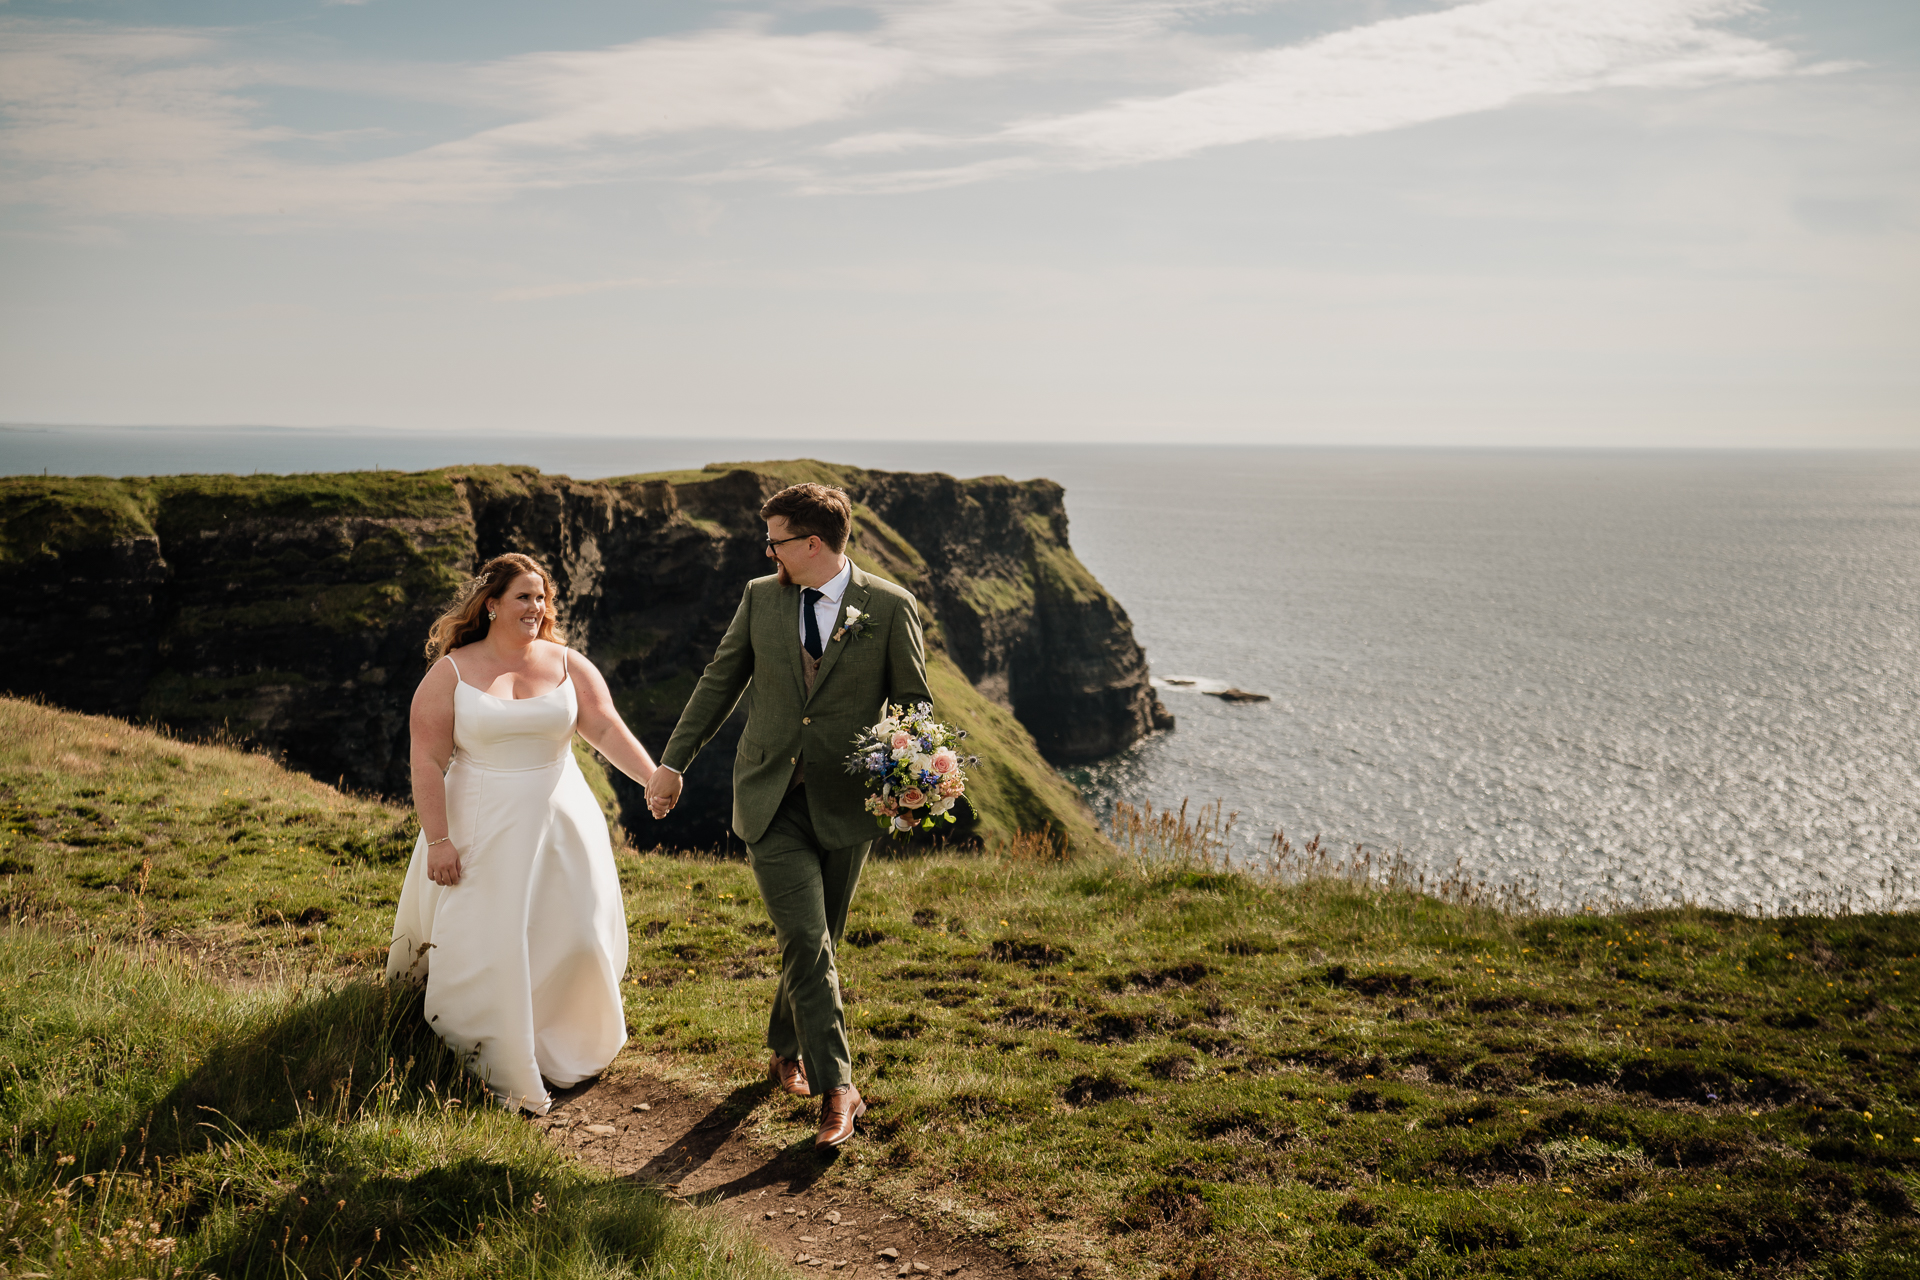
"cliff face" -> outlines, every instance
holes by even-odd
[[[949,653],[976,688],[1013,711],[1050,761],[1080,763],[1112,755],[1156,728],[1172,728],[1172,719],[1150,689],[1146,660],[1124,611],[1074,556],[1069,545],[1063,488],[1050,481],[1015,482],[997,476],[963,481],[942,474],[845,472],[848,493],[895,529],[928,530],[922,550],[926,566],[920,593],[941,620]]]
[[[486,556],[519,549],[540,558],[555,576],[569,640],[602,668],[631,727],[657,750],[729,621],[745,581],[766,571],[757,506],[795,478],[841,483],[858,501],[855,560],[913,589],[927,606],[934,681],[945,713],[982,736],[981,835],[1047,827],[1078,844],[1098,839],[1070,791],[1041,760],[1085,760],[1119,750],[1167,719],[1154,698],[1125,614],[1071,554],[1058,485],[834,468],[805,462],[710,467],[706,471],[583,483],[519,467],[281,477],[192,476],[126,480],[11,478],[0,482],[0,574],[18,619],[0,642],[6,689],[77,709],[154,720],[189,734],[223,733],[282,752],[298,768],[366,790],[401,796],[407,791],[407,715],[427,627],[464,576]],[[724,843],[735,720],[695,764],[680,811],[664,825],[643,818],[634,785],[613,779],[638,840],[701,845]]]

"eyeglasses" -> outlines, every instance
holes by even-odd
[[[807,539],[815,536],[810,534],[794,535],[787,538],[776,540],[769,537],[765,539],[766,553],[770,555],[775,554],[774,549],[778,546],[788,542]]]

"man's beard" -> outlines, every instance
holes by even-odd
[[[783,561],[776,559],[777,578],[781,585],[786,586],[794,585],[794,581]]]

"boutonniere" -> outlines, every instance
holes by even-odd
[[[849,604],[846,610],[842,626],[833,633],[831,639],[837,642],[848,636],[858,637],[864,635],[871,624],[871,617]]]

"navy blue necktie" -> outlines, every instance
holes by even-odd
[[[818,660],[822,657],[823,651],[815,608],[816,602],[823,598],[824,593],[818,589],[807,588],[802,591],[802,611],[804,634],[804,648],[813,659]]]

